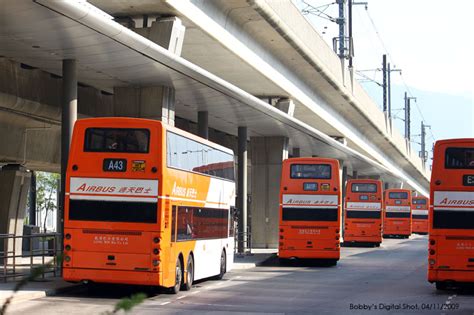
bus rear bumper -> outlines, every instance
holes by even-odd
[[[474,270],[467,270],[463,271],[459,270],[448,270],[432,269],[428,269],[428,280],[430,283],[437,282],[447,282],[470,283],[474,283]]]
[[[279,258],[288,259],[294,258],[305,259],[323,259],[340,260],[340,253],[339,249],[329,250],[288,250],[280,249],[278,255]]]
[[[381,243],[382,241],[382,236],[380,235],[373,236],[353,235],[349,236],[345,235],[344,238],[344,242],[352,242],[371,243]]]
[[[162,272],[136,271],[109,270],[91,269],[67,268],[63,268],[63,280],[71,282],[81,282],[85,281],[99,283],[131,284],[134,285],[143,285],[158,286],[162,284]]]

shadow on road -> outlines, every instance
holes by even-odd
[[[263,262],[259,264],[259,266],[272,267],[282,266],[297,267],[330,267],[334,266],[338,263],[333,260],[329,259],[280,259],[277,255],[273,255]]]

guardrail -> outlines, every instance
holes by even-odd
[[[234,249],[235,253],[242,254],[250,254],[252,246],[252,240],[251,233],[249,232],[240,232],[236,233],[234,238],[235,244]]]
[[[46,275],[50,275],[54,276],[60,275],[60,263],[57,255],[60,251],[58,248],[58,240],[61,234],[57,233],[35,233],[30,235],[16,236],[12,234],[0,234],[0,281],[6,282],[10,279],[16,280],[27,277],[33,268],[43,266],[40,278],[44,279]],[[23,244],[23,240],[27,240],[29,244],[29,251],[20,250],[20,254],[15,250],[18,244]],[[38,240],[39,249],[33,247],[34,240]]]

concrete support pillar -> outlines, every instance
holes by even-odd
[[[170,125],[174,126],[175,114],[175,92],[174,88],[162,86],[157,86],[153,87],[114,87],[114,112],[116,116],[136,117],[160,120]]]
[[[346,193],[347,176],[347,166],[344,166],[344,165],[343,161],[340,161],[341,182],[341,225],[340,229],[341,233],[341,243],[343,242],[344,236],[344,230],[345,222],[344,217],[346,209],[345,208],[345,202],[344,204]]]
[[[29,195],[30,200],[29,205],[29,225],[35,226],[36,224],[36,175],[34,171],[31,171],[31,179]]]
[[[238,127],[238,176],[237,199],[237,207],[239,212],[238,223],[238,235],[239,239],[238,246],[238,252],[242,253],[246,251],[249,245],[246,241],[246,237],[248,232],[247,223],[247,177],[247,163],[247,127]]]
[[[358,172],[355,170],[354,169],[352,176],[353,179],[357,179],[358,177]]]
[[[63,60],[62,69],[63,78],[62,85],[62,109],[61,132],[61,183],[60,188],[61,192],[60,197],[60,205],[57,216],[57,232],[63,233],[65,189],[66,179],[66,174],[70,145],[74,124],[77,118],[77,69],[75,60],[67,59],[69,60]],[[59,238],[58,248],[62,248],[62,240]]]
[[[28,192],[31,180],[30,179],[31,173],[19,165],[5,165],[0,171],[0,234],[9,234],[17,236],[22,236]],[[0,255],[4,255],[5,249],[9,256],[10,254],[21,255],[22,251],[22,243],[21,239],[0,241]],[[5,263],[1,259],[0,264]]]
[[[257,248],[278,248],[279,203],[279,191],[281,176],[282,161],[288,157],[288,138],[284,137],[252,137],[250,141],[251,149],[250,147],[252,168],[251,183],[252,198],[251,209],[251,225],[252,247]]]
[[[209,137],[208,118],[208,112],[206,111],[198,111],[198,135],[203,138],[208,139]]]
[[[298,157],[302,156],[300,154],[300,148],[296,147],[293,147],[292,153],[292,157]]]

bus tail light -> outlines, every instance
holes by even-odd
[[[434,239],[431,239],[430,241],[430,245],[435,245],[435,243],[436,243]]]
[[[282,235],[281,234],[279,238],[281,239],[284,239],[284,236]]]
[[[159,266],[160,262],[159,260],[155,259],[154,258],[152,262],[153,266],[157,267],[155,266]]]
[[[429,249],[429,253],[430,255],[434,255],[435,254],[435,250],[431,249],[430,251]]]
[[[153,240],[154,243],[157,244],[160,242],[160,238],[156,237],[154,237]]]
[[[70,251],[72,249],[71,245],[67,244],[65,247],[66,252],[67,251]]]
[[[70,262],[71,261],[71,257],[69,256],[65,256],[64,258],[65,262]]]
[[[340,239],[340,236],[338,235],[336,235],[335,239],[338,240]]]
[[[66,239],[69,240],[71,239],[71,234],[67,233],[65,236]]]
[[[435,260],[433,259],[429,259],[429,265],[431,266],[435,265]]]
[[[158,248],[154,248],[153,251],[154,254],[157,255],[160,253],[159,249]]]

